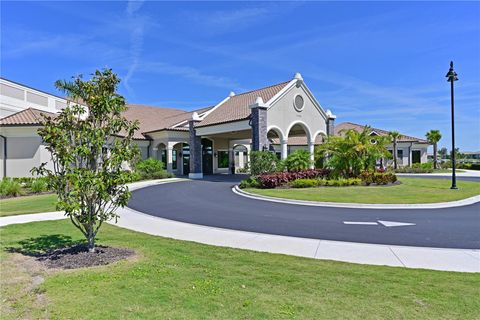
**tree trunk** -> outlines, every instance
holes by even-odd
[[[95,240],[94,237],[90,236],[89,235],[88,244],[88,250],[90,253],[94,253],[95,251],[95,242],[94,244]]]
[[[434,151],[433,149],[434,153],[434,169],[437,169],[437,143],[434,143],[433,147]]]
[[[89,224],[88,237],[88,251],[92,253],[95,252],[95,242],[94,227],[92,223]]]

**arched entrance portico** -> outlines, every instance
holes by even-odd
[[[314,154],[314,144],[309,127],[304,123],[300,121],[298,121],[291,123],[286,133],[287,141],[287,154],[293,153],[298,150],[307,150],[310,154],[310,158],[312,162],[312,166],[313,168]]]
[[[246,166],[248,162],[248,150],[246,146],[244,145],[238,144],[233,147],[234,163],[236,173],[238,169],[244,169]]]

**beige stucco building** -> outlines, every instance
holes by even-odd
[[[140,127],[134,138],[142,153],[142,158],[154,157],[165,162],[167,170],[178,175],[187,175],[192,178],[202,178],[204,174],[229,173],[245,168],[249,160],[250,150],[270,150],[276,152],[280,158],[286,158],[289,153],[300,148],[309,150],[312,158],[315,144],[320,144],[327,135],[334,134],[334,122],[336,117],[330,111],[323,108],[306,85],[301,75],[297,73],[293,79],[263,88],[236,94],[232,92],[216,105],[191,111],[130,104],[124,114],[128,120],[139,120]],[[41,125],[42,113],[56,114],[69,103],[66,99],[33,89],[5,79],[0,79],[0,108],[1,112],[0,127],[0,176],[16,177],[30,176],[30,170],[44,162],[49,162],[50,157],[36,131]],[[426,148],[425,157],[421,155],[421,162],[426,161]]]

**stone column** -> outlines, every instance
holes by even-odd
[[[267,137],[267,108],[264,103],[261,97],[258,97],[253,105],[250,105],[251,111],[251,116],[252,138],[252,150],[257,151],[268,150],[269,145]]]
[[[283,160],[287,158],[288,154],[288,139],[282,139],[280,140],[281,146],[281,159]]]
[[[310,154],[310,158],[311,162],[310,168],[313,169],[315,168],[314,161],[314,141],[312,141],[308,143],[308,150]]]
[[[336,118],[335,114],[334,116],[330,110],[327,110],[326,115],[327,115],[327,119],[326,123],[327,127],[327,136],[335,135],[334,134],[334,123]]]
[[[189,120],[189,135],[190,157],[190,168],[189,179],[203,179],[202,164],[201,136],[197,136],[195,127],[195,123],[199,120],[193,119]]]

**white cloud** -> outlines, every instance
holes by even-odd
[[[123,79],[123,83],[130,95],[135,96],[134,91],[130,85],[130,81],[138,67],[142,51],[144,35],[144,18],[136,13],[141,9],[144,1],[128,1],[126,10],[127,18],[127,23],[129,28],[130,36],[130,50],[131,62],[127,72]]]
[[[139,71],[149,73],[154,73],[178,76],[194,81],[194,82],[208,86],[224,88],[231,90],[237,90],[241,89],[236,81],[226,77],[217,76],[206,74],[202,72],[198,69],[193,67],[185,66],[179,66],[166,63],[162,62],[142,62],[137,66]]]

